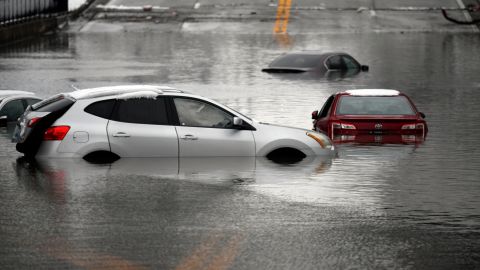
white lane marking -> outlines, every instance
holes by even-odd
[[[96,8],[101,9],[102,9],[105,11],[111,10],[124,11],[143,11],[145,7],[146,6],[134,6],[114,5],[97,5]],[[151,10],[156,11],[161,11],[168,10],[171,8],[169,7],[155,6],[151,6]]]

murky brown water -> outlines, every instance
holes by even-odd
[[[401,90],[409,95],[426,115],[430,130],[426,141],[419,145],[339,145],[337,159],[307,159],[296,165],[279,165],[265,159],[196,160],[122,160],[110,165],[97,165],[67,160],[32,163],[19,160],[4,128],[0,135],[0,214],[0,263],[8,268],[39,266],[43,268],[88,268],[95,264],[105,267],[122,265],[186,269],[205,257],[211,265],[232,266],[236,269],[321,268],[392,268],[471,269],[479,267],[480,241],[480,116],[479,37],[475,34],[396,33],[370,34],[308,34],[277,38],[267,34],[150,31],[143,32],[76,34],[53,36],[31,45],[18,45],[0,50],[0,87],[34,91],[43,97],[69,90],[72,84],[79,88],[132,83],[169,85],[213,98],[261,121],[311,128],[310,112],[320,107],[328,96],[339,90],[357,88],[388,88]],[[371,68],[369,72],[343,78],[334,73],[321,78],[292,75],[285,76],[262,73],[261,69],[282,52],[303,49],[346,51]]]

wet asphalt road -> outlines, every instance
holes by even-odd
[[[450,25],[429,12],[429,20],[415,12],[419,28],[409,27],[409,17],[403,13],[395,23],[387,23],[392,17],[353,12],[343,13],[338,21],[314,19],[316,14],[307,12],[289,22],[288,35],[272,35],[274,21],[251,20],[203,21],[159,23],[149,19],[133,22],[105,18],[74,23],[69,30],[33,41],[0,49],[0,87],[33,91],[42,97],[71,90],[70,84],[80,88],[121,84],[146,83],[170,85],[213,98],[261,121],[310,128],[310,111],[320,107],[329,95],[339,90],[355,88],[393,88],[406,92],[427,116],[430,130],[425,143],[405,145],[338,145],[338,157],[331,159],[308,158],[297,164],[289,165],[276,164],[264,158],[180,159],[123,159],[109,165],[96,165],[76,160],[41,160],[34,162],[23,160],[9,141],[9,129],[0,129],[0,269],[379,269],[476,269],[480,267],[480,146],[480,108],[478,66],[480,62],[479,35],[469,26]],[[370,72],[355,74],[327,74],[322,77],[266,74],[259,71],[275,57],[287,51],[305,49],[348,51],[361,62],[370,65]]]

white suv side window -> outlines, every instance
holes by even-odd
[[[178,115],[179,121],[181,126],[203,127],[224,128],[233,128],[233,116],[219,108],[208,103],[198,100],[194,99],[182,98],[174,98],[175,105]]]
[[[143,98],[136,98],[125,100],[118,100],[116,107],[112,115],[112,120],[121,122],[139,124],[162,125],[168,125],[168,121],[166,105],[165,98],[159,97],[155,99]]]

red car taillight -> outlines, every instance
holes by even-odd
[[[37,117],[30,119],[27,124],[27,127],[31,128],[36,123],[42,118],[40,117]]]
[[[48,141],[49,140],[63,140],[70,128],[69,126],[54,126],[50,127],[45,131],[43,139],[44,140]]]
[[[339,123],[335,122],[333,123],[332,124],[332,128],[335,129],[344,129],[355,130],[356,128],[353,124]]]
[[[344,123],[340,122],[332,122],[329,136],[331,137],[329,138],[333,138],[335,134],[340,134],[345,132],[347,133],[354,132],[356,129],[355,125],[351,124]]]
[[[412,132],[411,131],[415,132],[415,134],[420,134],[423,136],[425,136],[426,131],[425,128],[425,124],[423,123],[415,123],[413,124],[406,124],[401,127],[401,129],[407,132],[408,131]]]
[[[424,124],[422,123],[417,123],[415,124],[406,124],[401,127],[402,130],[407,130],[420,129],[424,129]]]

